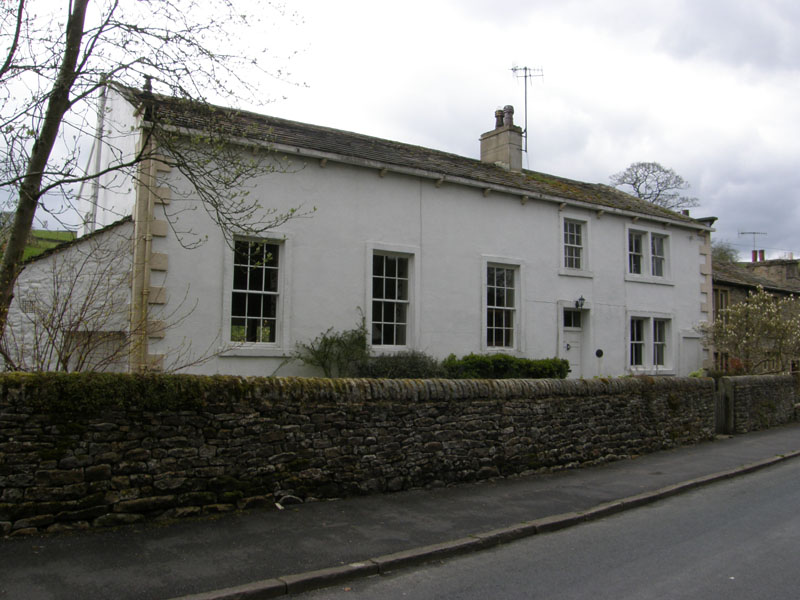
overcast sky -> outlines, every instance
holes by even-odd
[[[296,86],[272,82],[264,90],[273,102],[252,108],[273,115],[425,146],[478,159],[480,134],[493,128],[493,110],[509,103],[516,107],[516,124],[524,124],[524,80],[513,77],[512,66],[542,68],[543,77],[533,79],[528,88],[529,151],[524,161],[527,168],[584,181],[609,183],[609,176],[637,161],[655,161],[673,169],[691,184],[690,194],[701,200],[692,216],[718,216],[716,238],[727,240],[749,258],[754,238],[739,231],[760,231],[755,243],[773,259],[800,252],[796,231],[800,213],[800,6],[796,0],[506,0],[409,0],[393,3],[370,0],[286,0],[286,9],[299,15],[294,21],[286,17],[274,39],[275,52],[299,51],[287,65]]]

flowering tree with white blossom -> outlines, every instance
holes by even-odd
[[[720,311],[715,321],[701,326],[707,343],[720,353],[727,354],[731,371],[742,374],[760,374],[788,372],[792,370],[792,363],[800,358],[800,299],[793,296],[775,297],[759,286],[756,291],[750,292],[745,300]]]

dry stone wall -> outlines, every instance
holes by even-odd
[[[578,380],[375,380],[98,375],[46,375],[0,376],[0,531],[7,535],[124,524],[155,518],[172,518],[257,506],[442,485],[529,472],[550,471],[600,463],[710,439],[714,436],[715,389],[711,379],[649,378]]]
[[[731,415],[733,420],[732,433],[744,433],[760,430],[795,421],[796,382],[792,375],[763,375],[752,376],[722,377],[720,386],[727,413]]]

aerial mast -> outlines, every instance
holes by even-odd
[[[523,137],[525,141],[524,144],[524,150],[527,154],[528,148],[528,85],[530,80],[534,77],[543,77],[543,72],[542,68],[531,68],[526,66],[522,67],[513,66],[511,70],[516,78],[524,78],[524,124]]]
[[[738,231],[739,236],[746,235],[753,235],[753,248],[752,252],[753,262],[756,262],[757,258],[756,239],[756,235],[767,235],[767,232],[751,231]],[[763,250],[761,250],[761,260],[763,260]]]

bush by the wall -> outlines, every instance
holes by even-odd
[[[419,351],[408,351],[394,354],[387,354],[372,357],[360,365],[357,371],[357,377],[380,378],[400,378],[421,379],[440,378],[447,377],[447,372],[439,361],[423,352]]]
[[[501,379],[518,378],[529,379],[552,378],[562,379],[566,377],[569,371],[569,364],[567,360],[558,358],[542,359],[526,359],[499,353],[486,355],[470,354],[458,359],[452,353],[443,363],[448,378],[457,379]]]
[[[321,368],[325,377],[354,377],[369,357],[369,353],[365,320],[362,315],[361,323],[355,328],[339,332],[330,328],[308,343],[298,343],[297,348],[292,357],[308,365]]]

